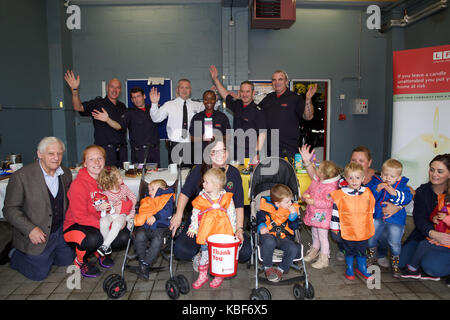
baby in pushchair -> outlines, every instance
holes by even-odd
[[[135,248],[139,261],[139,266],[138,277],[148,281],[150,268],[158,257],[165,238],[169,232],[168,229],[173,210],[175,196],[173,188],[167,186],[164,180],[158,179],[150,182],[148,186],[149,196],[141,200],[138,213],[135,218],[135,225],[137,227],[134,243]]]
[[[305,263],[303,259],[303,246],[301,242],[300,230],[301,222],[298,201],[300,197],[300,189],[296,173],[291,164],[281,158],[273,157],[268,157],[261,160],[252,173],[250,185],[251,215],[251,239],[253,251],[251,263],[255,265],[255,287],[250,295],[250,300],[271,300],[270,291],[264,287],[258,287],[259,282],[272,285],[281,285],[294,284],[293,291],[295,298],[299,300],[306,298],[311,299],[315,296],[313,287],[308,281]],[[298,270],[300,275],[283,279],[290,267]],[[260,271],[265,272],[265,277],[258,277]],[[262,261],[262,268],[258,268],[258,261]],[[273,268],[275,262],[279,266]]]
[[[270,190],[270,196],[262,197],[260,203],[260,209],[257,214],[257,219],[258,231],[260,235],[260,252],[262,260],[262,264],[267,280],[274,282],[281,281],[283,273],[288,271],[295,257],[297,256],[299,247],[294,241],[294,232],[299,226],[298,220],[299,208],[298,204],[292,202],[293,198],[293,194],[288,186],[281,184],[276,184]],[[283,250],[284,254],[281,262],[278,267],[274,268],[272,259],[275,248]]]

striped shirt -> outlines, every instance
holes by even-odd
[[[121,205],[121,202],[131,200],[133,204],[131,209],[129,213],[125,213],[128,215],[129,214],[134,216],[135,212],[136,198],[135,194],[123,183],[120,186],[120,192],[106,191],[101,192],[106,195],[110,204],[115,207]],[[117,214],[120,214],[120,211],[115,210]]]
[[[332,217],[331,216],[330,229],[332,230],[339,231],[340,229],[340,221],[338,208],[335,202],[333,202]],[[340,189],[348,195],[357,196],[362,195],[366,189],[366,187],[362,186],[357,190],[344,186]]]

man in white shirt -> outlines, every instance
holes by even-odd
[[[167,132],[169,140],[169,161],[172,163],[177,163],[176,158],[176,154],[172,155],[172,151],[175,146],[180,143],[185,143],[189,145],[189,151],[191,147],[190,145],[189,126],[192,118],[195,114],[204,110],[204,105],[200,102],[194,101],[190,99],[191,93],[191,82],[187,79],[179,79],[176,90],[177,98],[173,100],[168,101],[158,108],[158,103],[160,99],[160,94],[154,86],[150,92],[150,99],[152,104],[150,110],[150,115],[153,121],[157,123],[161,122],[167,118]],[[187,164],[191,163],[192,156],[185,155],[183,162]]]

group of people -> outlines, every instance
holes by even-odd
[[[13,246],[8,252],[12,267],[34,281],[46,279],[53,265],[76,264],[84,277],[96,277],[101,273],[95,262],[103,268],[110,268],[114,263],[109,253],[127,245],[132,224],[137,227],[134,243],[139,260],[138,277],[148,280],[151,266],[159,255],[163,238],[181,228],[174,245],[174,257],[183,260],[192,260],[199,275],[192,287],[199,290],[208,280],[208,259],[206,239],[210,234],[221,233],[233,235],[243,243],[238,256],[240,262],[248,261],[252,253],[251,240],[244,231],[244,194],[240,172],[230,164],[230,154],[239,154],[229,146],[236,137],[227,137],[225,130],[230,127],[227,117],[215,109],[216,93],[210,90],[205,91],[202,103],[190,100],[191,85],[188,79],[178,80],[177,98],[159,106],[159,94],[155,87],[149,93],[151,105],[145,105],[145,92],[140,88],[133,88],[130,94],[134,105],[128,109],[119,100],[121,85],[119,79],[112,79],[107,85],[107,96],[82,103],[79,96],[80,78],[69,71],[64,76],[72,91],[73,106],[81,115],[92,116],[94,124],[94,144],[84,148],[81,168],[73,182],[70,170],[60,164],[66,147],[57,137],[45,137],[39,144],[37,150],[38,161],[25,166],[12,175],[8,184],[3,211],[6,218],[13,228]],[[313,152],[308,145],[299,146],[299,130],[301,119],[310,120],[315,112],[311,100],[318,86],[310,86],[305,99],[289,90],[287,73],[278,69],[272,76],[273,91],[257,105],[253,101],[254,85],[248,81],[242,82],[238,95],[225,89],[218,79],[217,68],[210,66],[210,76],[217,90],[233,113],[234,129],[255,130],[259,133],[255,142],[245,140],[244,155],[256,162],[263,145],[268,144],[268,154],[290,159],[299,151],[311,180],[311,185],[301,198],[307,204],[304,223],[311,227],[313,242],[304,259],[315,268],[326,268],[329,264],[330,247],[327,230],[339,248],[338,259],[346,262],[345,278],[354,279],[355,272],[366,278],[370,277],[366,267],[375,263],[387,267],[389,260],[394,277],[434,279],[450,274],[449,194],[450,154],[436,156],[430,163],[429,182],[414,190],[407,185],[408,179],[402,176],[402,164],[393,158],[385,161],[378,176],[371,167],[372,157],[366,147],[355,147],[341,177],[339,168],[331,161],[323,160],[317,168],[313,161]],[[137,205],[136,196],[124,184],[118,169],[127,158],[126,131],[128,127],[133,162],[141,162],[149,147],[147,162],[159,162],[159,137],[155,124],[168,118],[167,127],[171,151],[180,144],[202,141],[202,159],[190,172],[174,204],[174,190],[163,181],[156,180],[149,183],[147,196]],[[286,185],[275,185],[262,201],[257,217],[257,231],[260,235],[262,263],[267,279],[274,282],[280,281],[292,262],[299,254],[298,246],[293,241],[293,233],[300,214],[298,205],[292,202],[292,191]],[[415,229],[402,245],[406,220],[405,206],[414,199]],[[271,256],[277,246],[285,251],[281,265],[273,268]],[[220,130],[224,139],[206,135],[206,120],[212,121],[212,128]],[[216,277],[208,284],[215,289],[222,284],[224,278]],[[196,121],[202,122],[201,136],[197,136],[193,128]],[[278,141],[273,142],[272,130],[279,130]],[[385,259],[389,249],[391,259]]]
[[[128,128],[131,151],[131,162],[143,163],[146,150],[148,155],[145,162],[160,163],[159,136],[157,124],[167,119],[167,126],[169,161],[178,163],[180,156],[185,163],[201,163],[201,159],[194,158],[194,153],[202,156],[198,149],[194,149],[191,144],[199,141],[203,152],[207,144],[220,136],[232,139],[234,160],[242,160],[250,156],[255,163],[267,138],[268,154],[293,159],[299,142],[299,129],[302,119],[311,120],[315,114],[311,99],[317,91],[317,85],[310,86],[304,98],[288,89],[288,75],[282,70],[275,71],[272,76],[273,92],[269,94],[257,106],[253,100],[255,86],[249,81],[242,81],[238,94],[227,90],[220,81],[216,67],[211,66],[209,71],[215,90],[205,90],[202,102],[191,100],[192,89],[190,80],[185,78],[179,80],[176,89],[176,99],[168,101],[159,106],[160,94],[154,85],[148,93],[151,105],[145,103],[146,95],[143,89],[139,87],[130,88],[130,97],[133,105],[128,108],[119,100],[122,89],[120,80],[114,78],[109,81],[106,88],[106,98],[98,97],[92,100],[82,102],[80,98],[80,76],[69,70],[65,73],[64,79],[71,89],[73,109],[83,116],[92,117],[94,128],[94,144],[103,147],[106,153],[106,164],[121,167],[128,157],[127,140],[126,133]],[[229,118],[222,112],[215,109],[218,98],[218,94],[223,98],[227,107],[233,114],[233,128],[231,128]],[[183,150],[189,150],[191,155],[179,153],[175,156],[172,152],[175,146],[181,143],[188,146]],[[279,144],[271,142],[274,130],[279,130]],[[255,143],[244,134],[255,131]],[[232,129],[238,133],[230,136],[228,129]]]
[[[372,160],[370,151],[365,147],[357,147],[352,152],[350,162],[345,166],[342,179],[337,166],[331,161],[322,161],[317,169],[312,163],[313,153],[308,145],[304,145],[299,150],[312,183],[302,196],[303,200],[307,205],[304,221],[306,225],[311,226],[313,244],[304,258],[307,263],[318,258],[311,266],[320,269],[328,267],[329,249],[328,230],[331,230],[331,238],[337,242],[339,250],[336,258],[346,263],[345,277],[350,280],[355,279],[355,272],[367,280],[372,276],[366,269],[375,263],[383,267],[391,267],[392,275],[397,278],[409,278],[431,280],[437,280],[450,274],[450,217],[448,213],[450,186],[450,154],[438,155],[431,160],[429,170],[429,182],[414,190],[407,184],[409,180],[402,175],[403,166],[398,160],[388,159],[383,163],[380,175],[376,175],[371,166]],[[413,215],[415,228],[406,240],[402,243],[405,229],[407,214],[405,208],[414,199]],[[390,250],[390,259],[385,258]],[[356,259],[356,271],[353,267]]]

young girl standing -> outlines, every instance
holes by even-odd
[[[235,235],[236,231],[236,210],[232,198],[233,194],[225,191],[224,188],[226,181],[226,176],[224,171],[218,168],[210,168],[203,176],[203,188],[198,197],[193,200],[192,204],[193,208],[190,225],[187,234],[190,238],[196,236],[196,242],[200,245],[199,262],[198,270],[199,274],[198,278],[192,285],[193,289],[198,289],[204,285],[208,280],[208,263],[209,263],[207,239],[210,235],[217,234],[224,234]],[[217,276],[209,284],[211,288],[218,288],[222,283],[225,278]]]
[[[320,257],[312,265],[312,267],[319,269],[328,267],[329,251],[328,232],[331,220],[333,203],[330,193],[338,188],[338,182],[340,178],[339,169],[332,161],[323,160],[317,170],[315,166],[311,161],[313,157],[314,150],[310,152],[310,146],[304,144],[299,150],[303,160],[303,163],[311,179],[311,184],[301,198],[305,201],[307,205],[304,221],[306,225],[311,226],[312,238],[313,243],[307,254],[304,258],[305,263]]]

